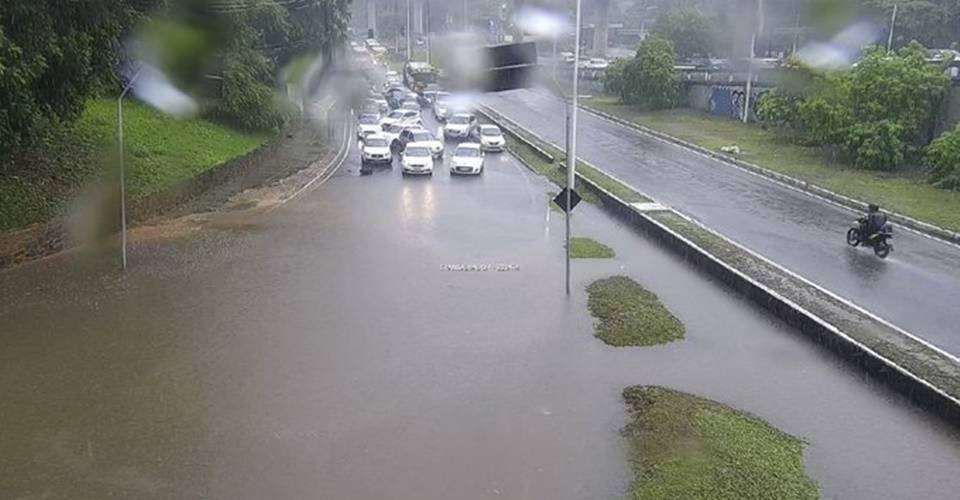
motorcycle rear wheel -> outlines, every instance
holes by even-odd
[[[861,235],[859,229],[855,228],[851,228],[847,233],[846,237],[846,241],[848,245],[855,247],[859,246],[861,239]]]

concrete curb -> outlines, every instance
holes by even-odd
[[[578,173],[578,181],[596,194],[605,209],[647,234],[703,271],[721,280],[728,286],[765,308],[807,336],[860,367],[868,373],[954,425],[960,425],[960,401],[931,383],[851,337],[830,323],[716,257],[687,238]],[[669,211],[740,248],[740,246],[712,230],[674,210]],[[486,116],[516,137],[520,137],[501,121],[495,117],[496,113],[483,112]],[[530,142],[521,138],[526,145]]]
[[[594,115],[657,138],[691,150],[762,176],[769,178],[793,188],[806,192],[858,212],[866,211],[868,204],[788,175],[782,174],[723,153],[717,152],[605,112],[581,104],[581,109]],[[960,245],[960,232],[955,232],[894,212],[888,212],[889,219],[896,224],[927,236]]]

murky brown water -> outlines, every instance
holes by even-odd
[[[562,295],[562,220],[548,210],[543,183],[504,157],[491,155],[484,178],[452,179],[441,169],[430,179],[402,179],[395,169],[360,177],[352,159],[330,183],[250,226],[227,230],[209,229],[188,238],[152,242],[133,251],[128,275],[117,276],[113,255],[58,257],[0,275],[0,498],[120,498],[329,499],[619,498],[629,481],[618,431],[625,421],[619,391],[631,384],[662,384],[743,408],[808,441],[808,468],[830,498],[955,498],[960,485],[960,436],[753,307],[587,205],[577,209],[576,231],[612,246],[620,255],[613,261],[575,262],[575,294],[569,301]],[[688,338],[673,345],[648,349],[614,349],[593,340],[582,288],[595,278],[624,272],[657,293],[687,326]],[[450,272],[444,264],[517,264],[519,272]]]

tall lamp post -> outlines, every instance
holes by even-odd
[[[121,221],[121,238],[122,268],[125,272],[127,268],[127,229],[126,206],[125,179],[124,138],[123,109],[123,100],[132,88],[143,70],[140,66],[135,72],[129,81],[123,89],[117,101],[118,133],[119,155],[120,189]]]
[[[570,296],[571,288],[570,264],[571,254],[570,242],[571,238],[571,219],[572,215],[571,204],[572,192],[575,186],[576,152],[576,138],[579,97],[579,73],[580,51],[581,21],[581,0],[576,0],[575,23],[573,81],[572,96],[572,108],[570,112],[569,128],[568,132],[567,169],[566,218],[566,294]]]
[[[748,69],[748,75],[746,85],[746,91],[742,121],[746,124],[749,120],[752,92],[752,85],[754,77],[754,63],[756,48],[756,41],[758,34],[764,32],[764,21],[763,0],[757,0],[757,21],[758,25],[755,29],[751,38],[750,57]]]

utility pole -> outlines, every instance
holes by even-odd
[[[572,104],[571,108],[568,134],[567,165],[566,221],[566,293],[569,297],[571,290],[571,273],[570,268],[571,250],[570,246],[571,236],[571,220],[572,214],[571,203],[572,193],[575,187],[576,173],[576,142],[579,83],[579,71],[581,24],[581,0],[576,0],[575,35]]]
[[[744,103],[744,108],[742,116],[742,121],[748,124],[750,111],[752,92],[752,86],[754,75],[754,63],[756,47],[756,42],[758,34],[764,32],[764,21],[763,0],[757,0],[757,23],[751,39],[750,58],[748,68],[748,76],[746,84],[746,93]]]
[[[126,205],[125,177],[124,138],[123,107],[122,109],[123,100],[134,85],[141,73],[142,67],[138,68],[122,91],[117,102],[119,158],[120,189],[121,221],[121,243],[122,265],[123,272],[127,270],[127,228]]]
[[[406,25],[406,39],[407,51],[406,60],[409,64],[412,58],[412,43],[411,20],[411,0],[407,0]]]
[[[894,39],[895,25],[897,16],[898,8],[898,4],[894,4],[892,14],[889,33],[888,38],[888,43],[887,45],[888,53],[892,51],[892,46]]]

